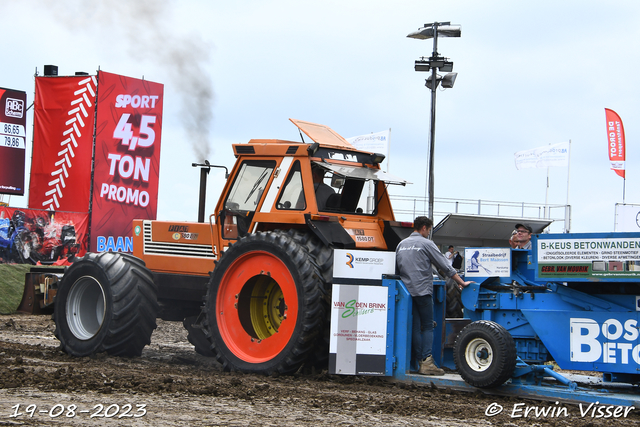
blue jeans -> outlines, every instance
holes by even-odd
[[[418,362],[423,360],[430,356],[432,352],[433,338],[433,302],[431,294],[423,296],[412,297],[413,316],[412,335],[412,350],[414,358]]]

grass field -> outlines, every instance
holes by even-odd
[[[31,265],[13,264],[0,264],[0,314],[11,314],[16,310],[21,300],[24,286],[25,274],[29,272]]]

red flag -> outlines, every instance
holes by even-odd
[[[607,134],[609,157],[611,165],[611,169],[615,171],[621,177],[625,178],[625,138],[623,124],[618,114],[612,110],[605,108],[607,129]]]

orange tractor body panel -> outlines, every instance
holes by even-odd
[[[212,231],[210,225],[206,223],[170,221],[153,221],[133,220],[133,255],[145,261],[147,268],[153,271],[169,273],[207,276],[212,269],[213,263],[217,258],[216,246],[212,242]]]

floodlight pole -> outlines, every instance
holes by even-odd
[[[428,217],[434,222],[434,161],[435,139],[436,107],[437,72],[437,67],[432,67],[431,84],[431,106],[430,129],[429,159],[428,168]],[[433,26],[434,35],[433,40],[433,49],[432,58],[437,58],[438,23],[434,21]]]

